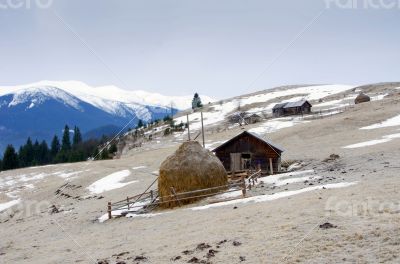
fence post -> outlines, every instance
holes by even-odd
[[[244,199],[246,196],[246,189],[245,176],[243,175],[241,176],[242,184],[242,193]]]
[[[173,195],[175,199],[179,206],[181,206],[181,203],[177,196],[176,192],[174,187],[170,187],[171,191],[171,192]]]
[[[127,197],[127,201],[128,211],[130,210],[130,204],[129,197]]]
[[[272,158],[269,158],[270,169],[270,173],[272,176],[274,172],[273,171],[273,167]]]
[[[108,219],[111,219],[112,217],[112,209],[111,202],[108,202],[108,208],[107,206],[108,215]]]
[[[153,190],[150,190],[150,194],[151,200],[152,202],[154,198],[153,191]]]

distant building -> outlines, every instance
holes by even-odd
[[[280,103],[275,105],[272,110],[274,118],[275,117],[276,117],[288,115],[298,115],[311,113],[311,111],[312,105],[306,100],[303,100],[295,102]]]
[[[236,136],[215,149],[213,151],[220,160],[228,172],[236,172],[251,169],[256,169],[260,167],[263,173],[267,173],[272,174],[281,170],[281,155],[284,149],[267,140],[263,139],[256,134],[245,131],[244,132]]]
[[[252,124],[257,123],[262,121],[262,117],[256,114],[252,114],[250,115],[246,115],[244,118],[245,122],[248,124]]]

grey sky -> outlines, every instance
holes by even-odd
[[[400,9],[343,9],[335,7],[326,10],[312,26],[249,88],[249,86],[305,26],[326,7],[324,0],[239,1],[235,0],[173,0],[114,1],[106,0],[55,0],[50,9],[30,8],[0,9],[0,85],[24,84],[41,80],[79,80],[95,86],[113,84],[128,89],[140,89],[172,95],[182,95],[191,94],[195,91],[218,98],[222,98],[285,84],[322,83],[360,84],[374,82],[399,80]],[[101,57],[120,79],[116,78],[53,14],[54,9]]]

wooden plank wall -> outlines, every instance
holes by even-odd
[[[278,171],[280,166],[280,159],[279,152],[274,151],[274,149],[267,144],[254,137],[246,135],[237,139],[233,141],[227,145],[222,149],[216,152],[216,156],[220,159],[224,166],[227,171],[231,171],[231,153],[248,153],[252,154],[252,166],[256,168],[259,163],[263,171],[269,170],[269,158],[273,158],[273,163],[274,171]]]

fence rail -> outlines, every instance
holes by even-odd
[[[242,197],[246,197],[246,191],[251,189],[255,184],[261,175],[261,169],[251,174],[249,173],[246,175],[242,173],[240,179],[236,180],[231,180],[229,184],[225,185],[207,188],[186,192],[176,193],[174,187],[171,186],[171,195],[160,197],[157,190],[150,190],[151,187],[157,182],[158,178],[142,193],[131,197],[127,197],[126,199],[112,203],[108,202],[107,206],[108,218],[112,219],[112,212],[119,210],[124,212],[120,215],[131,213],[136,213],[149,212],[155,209],[159,206],[171,202],[171,200],[178,202],[180,207],[182,201],[204,198],[229,193],[240,190],[242,191]],[[218,192],[206,193],[211,191],[216,191]]]

